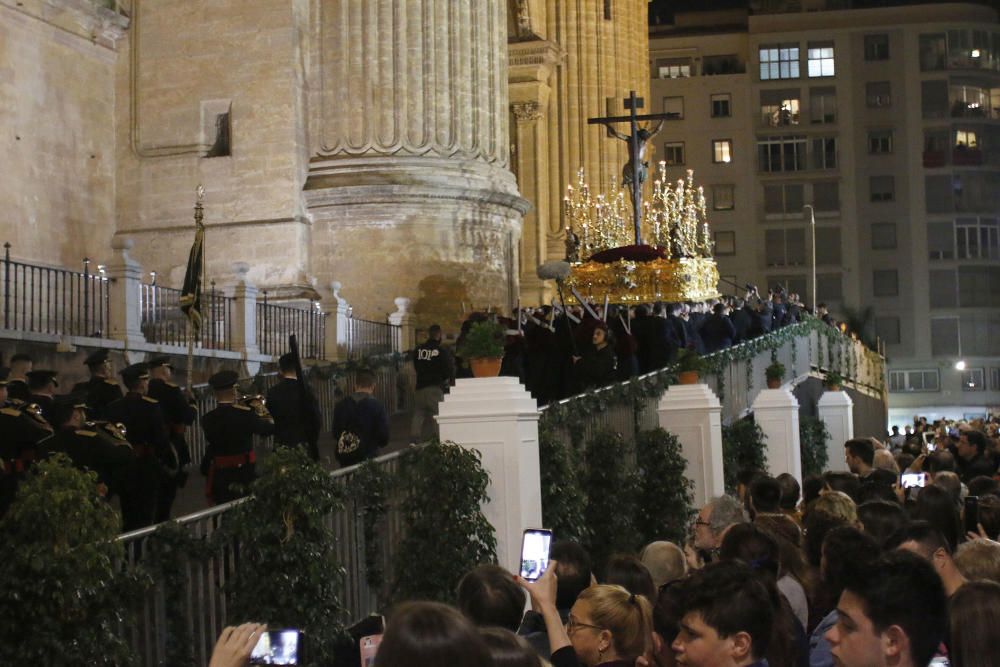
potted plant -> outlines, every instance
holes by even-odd
[[[683,348],[679,353],[676,362],[679,384],[686,385],[697,384],[700,377],[700,372],[704,369],[705,363],[702,357],[692,348]]]
[[[499,375],[504,349],[504,329],[500,324],[494,321],[481,321],[473,324],[464,338],[460,351],[462,357],[469,361],[474,377],[494,377]]]
[[[777,361],[773,361],[765,370],[768,389],[776,389],[780,387],[785,375],[785,366]]]
[[[843,382],[842,376],[838,372],[830,370],[826,374],[824,380],[824,384],[828,390],[835,391],[839,391]]]

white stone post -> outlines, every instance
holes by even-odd
[[[248,279],[249,264],[242,262],[236,262],[233,266],[236,276],[236,282],[234,288],[234,311],[231,325],[234,350],[243,354],[244,358],[251,355],[256,355],[260,353],[256,330],[257,314],[256,307],[258,290]]]
[[[799,403],[788,386],[776,389],[764,389],[759,392],[752,406],[754,420],[760,427],[765,437],[765,445],[767,453],[768,467],[772,476],[789,473],[802,482],[799,422]]]
[[[107,273],[110,280],[109,287],[109,338],[124,341],[126,350],[146,342],[141,329],[141,319],[140,290],[142,269],[138,262],[130,258],[128,252],[134,245],[133,239],[124,237],[114,237],[111,244],[115,254],[107,267]]]
[[[818,416],[825,424],[830,437],[827,442],[828,462],[827,468],[832,471],[847,471],[843,445],[848,440],[854,437],[853,412],[853,401],[844,390],[834,391],[826,390],[818,402]]]
[[[516,378],[508,377],[459,379],[441,403],[437,419],[442,441],[452,441],[464,447],[481,452],[483,468],[490,474],[489,500],[483,508],[484,514],[496,530],[498,563],[513,572],[519,571],[521,533],[527,527],[542,527],[538,426],[539,415],[536,402]]]
[[[334,361],[346,357],[346,350],[348,343],[348,321],[350,306],[346,299],[339,295],[343,285],[338,281],[331,281],[330,286],[330,294],[321,301],[322,310],[327,313],[327,317],[325,329],[325,355],[327,360]]]
[[[660,427],[678,436],[687,464],[687,476],[694,481],[694,501],[696,508],[704,505],[707,500],[725,493],[721,427],[721,402],[706,384],[690,385],[675,385],[668,388],[661,398],[657,409]]]
[[[397,311],[388,315],[388,324],[399,327],[396,333],[394,344],[396,352],[403,352],[414,349],[416,346],[414,320],[413,315],[408,311],[411,300],[405,297],[398,297],[394,299]]]

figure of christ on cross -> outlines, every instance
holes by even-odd
[[[601,124],[606,126],[610,135],[626,142],[629,148],[629,159],[623,168],[623,186],[629,186],[633,207],[635,244],[640,246],[643,242],[641,236],[641,219],[642,187],[647,177],[648,165],[645,161],[646,151],[649,140],[661,130],[664,120],[670,117],[670,113],[637,115],[636,111],[644,106],[643,98],[637,97],[634,89],[624,101],[624,105],[631,113],[627,116],[588,118],[588,124]],[[630,123],[630,131],[627,135],[615,129],[614,123]],[[659,121],[654,129],[639,126],[639,120]]]

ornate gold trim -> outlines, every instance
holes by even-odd
[[[715,261],[710,258],[680,258],[671,260],[658,259],[647,262],[624,260],[608,263],[589,262],[573,265],[566,285],[576,289],[580,295],[595,302],[603,302],[606,295],[612,303],[628,304],[661,301],[669,302],[702,301],[720,296],[718,290],[719,274]],[[567,300],[575,303],[576,299],[567,293]]]

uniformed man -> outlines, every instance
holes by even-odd
[[[169,509],[175,498],[177,489],[185,486],[188,474],[186,468],[191,461],[190,451],[185,436],[187,427],[194,423],[197,413],[193,397],[184,393],[179,386],[171,382],[173,369],[168,356],[155,356],[148,363],[150,375],[148,397],[158,400],[168,429],[169,439],[177,454],[179,467],[173,486],[164,485],[160,494],[158,516],[169,516]]]
[[[104,495],[109,499],[126,487],[135,459],[132,448],[125,435],[117,426],[109,422],[86,422],[87,404],[82,393],[57,397],[50,411],[50,418],[55,429],[54,435],[43,442],[44,456],[49,456],[55,453],[65,453],[78,468],[95,472]]]
[[[25,472],[36,457],[38,442],[51,435],[52,429],[33,406],[17,399],[12,400],[8,399],[8,369],[1,369],[0,374],[0,492],[0,518],[5,514],[16,493],[17,487]]]
[[[169,506],[164,517],[162,506],[158,504],[161,488],[176,485],[175,477],[179,468],[176,455],[169,440],[166,424],[158,401],[148,396],[149,372],[146,364],[141,363],[130,366],[119,372],[127,391],[125,396],[109,405],[106,412],[109,421],[124,424],[127,438],[135,450],[136,462],[131,480],[122,493],[122,507],[124,530],[128,532],[169,518]]]
[[[7,388],[8,396],[9,400],[18,400],[27,402],[30,397],[30,392],[27,385],[27,374],[32,371],[33,363],[32,358],[28,355],[24,353],[19,353],[12,356]]]
[[[115,379],[108,349],[99,349],[88,356],[85,361],[90,374],[90,380],[75,384],[71,392],[73,396],[83,395],[87,406],[87,416],[90,421],[104,420],[106,407],[123,396],[122,390]]]
[[[302,397],[303,384],[298,381],[296,374],[294,355],[287,353],[280,357],[278,362],[281,380],[267,392],[266,400],[268,410],[275,422],[275,439],[277,446],[300,447],[306,450],[313,460],[319,461],[318,440],[321,418],[319,407],[314,395],[306,388],[306,396]]]
[[[237,401],[236,386],[238,375],[233,371],[220,371],[209,378],[209,384],[213,389],[218,406],[200,419],[208,443],[206,453],[201,465],[202,472],[207,476],[206,494],[213,503],[220,504],[246,495],[248,486],[255,478],[255,454],[253,448],[253,435],[272,435],[275,429],[274,421],[259,402],[256,406],[245,405]]]
[[[55,391],[59,384],[56,378],[58,374],[55,370],[33,370],[27,373],[27,384],[29,392],[28,403],[37,405],[43,417],[47,418],[47,412],[53,406]]]

